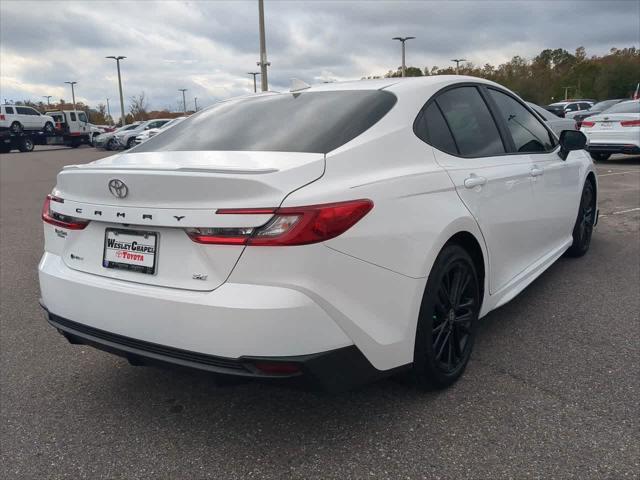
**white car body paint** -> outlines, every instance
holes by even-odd
[[[397,96],[397,103],[380,121],[347,143],[325,154],[245,151],[133,152],[62,170],[52,194],[66,200],[50,207],[55,211],[92,221],[84,230],[67,230],[45,223],[45,252],[39,266],[42,301],[50,313],[94,328],[153,343],[221,357],[306,355],[354,345],[377,370],[388,370],[412,363],[418,314],[429,273],[439,252],[451,237],[462,232],[472,235],[482,250],[485,278],[481,317],[514,297],[569,248],[583,184],[596,170],[585,151],[572,151],[565,162],[555,152],[468,159],[445,154],[421,140],[413,133],[413,122],[424,104],[442,88],[464,81],[497,86],[485,80],[461,76],[435,76],[417,79],[393,79],[323,84],[301,92],[385,89]],[[184,227],[257,227],[266,223],[272,214],[226,215],[214,213],[221,208],[295,207],[370,198],[375,207],[357,223],[338,237],[310,245],[274,247],[196,244],[185,234]],[[158,273],[152,276],[130,271],[107,269],[101,265],[105,227],[123,227],[159,232]],[[129,196],[118,200],[106,186],[115,177],[129,186]],[[470,174],[485,177],[488,183],[470,189],[463,186]],[[192,278],[192,274],[206,274],[206,280]]]

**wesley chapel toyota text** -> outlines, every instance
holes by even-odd
[[[404,370],[420,386],[442,388],[456,381],[470,358],[479,317],[508,302],[562,255],[580,256],[587,252],[597,215],[597,180],[581,131],[563,131],[559,140],[527,105],[511,92],[492,82],[465,76],[436,76],[414,79],[390,79],[325,84],[286,93],[268,93],[227,100],[196,114],[129,151],[88,164],[64,167],[43,209],[45,252],[38,268],[43,302],[50,323],[73,343],[89,344],[127,357],[134,363],[164,362],[238,376],[309,379],[327,388],[343,388]]]

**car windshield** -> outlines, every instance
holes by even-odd
[[[395,105],[397,98],[392,93],[378,90],[354,90],[260,95],[222,102],[191,116],[160,135],[154,137],[137,148],[134,152],[171,151],[265,151],[327,153],[341,146],[364,132],[382,118]]]
[[[603,113],[611,114],[612,113],[640,113],[640,101],[630,101],[619,103],[604,111]]]

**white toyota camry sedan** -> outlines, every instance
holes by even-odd
[[[91,345],[126,357],[134,364],[172,364],[238,376],[309,381],[328,389],[342,389],[400,372],[424,388],[443,388],[458,380],[470,358],[479,318],[512,299],[564,253],[576,257],[586,254],[597,217],[597,178],[581,131],[563,131],[559,142],[542,120],[515,94],[495,83],[465,76],[434,76],[415,79],[390,79],[324,84],[293,92],[260,94],[224,101],[198,113],[130,151],[87,164],[64,167],[43,207],[45,252],[39,265],[41,301],[50,323],[71,342]]]

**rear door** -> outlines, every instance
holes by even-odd
[[[488,93],[496,108],[496,114],[508,130],[516,152],[528,155],[531,161],[530,175],[535,200],[528,210],[527,217],[533,231],[535,242],[530,243],[531,253],[537,260],[558,249],[570,239],[578,207],[577,203],[581,189],[579,172],[582,154],[578,152],[572,153],[566,160],[562,160],[558,154],[559,147],[555,138],[543,123],[531,113],[519,99],[504,91],[489,86]]]
[[[479,88],[473,85],[451,88],[439,94],[429,102],[423,111],[426,127],[429,132],[429,143],[436,147],[434,151],[438,163],[447,170],[461,199],[476,219],[485,238],[490,256],[490,289],[493,294],[504,287],[519,273],[532,263],[532,247],[536,242],[536,232],[530,221],[532,216],[533,194],[530,178],[531,161],[528,155],[508,154],[509,146],[493,117]]]
[[[31,114],[29,107],[17,106],[15,108],[17,115],[16,114],[17,119],[23,126],[25,128],[30,130],[36,127],[34,120],[34,118]]]

